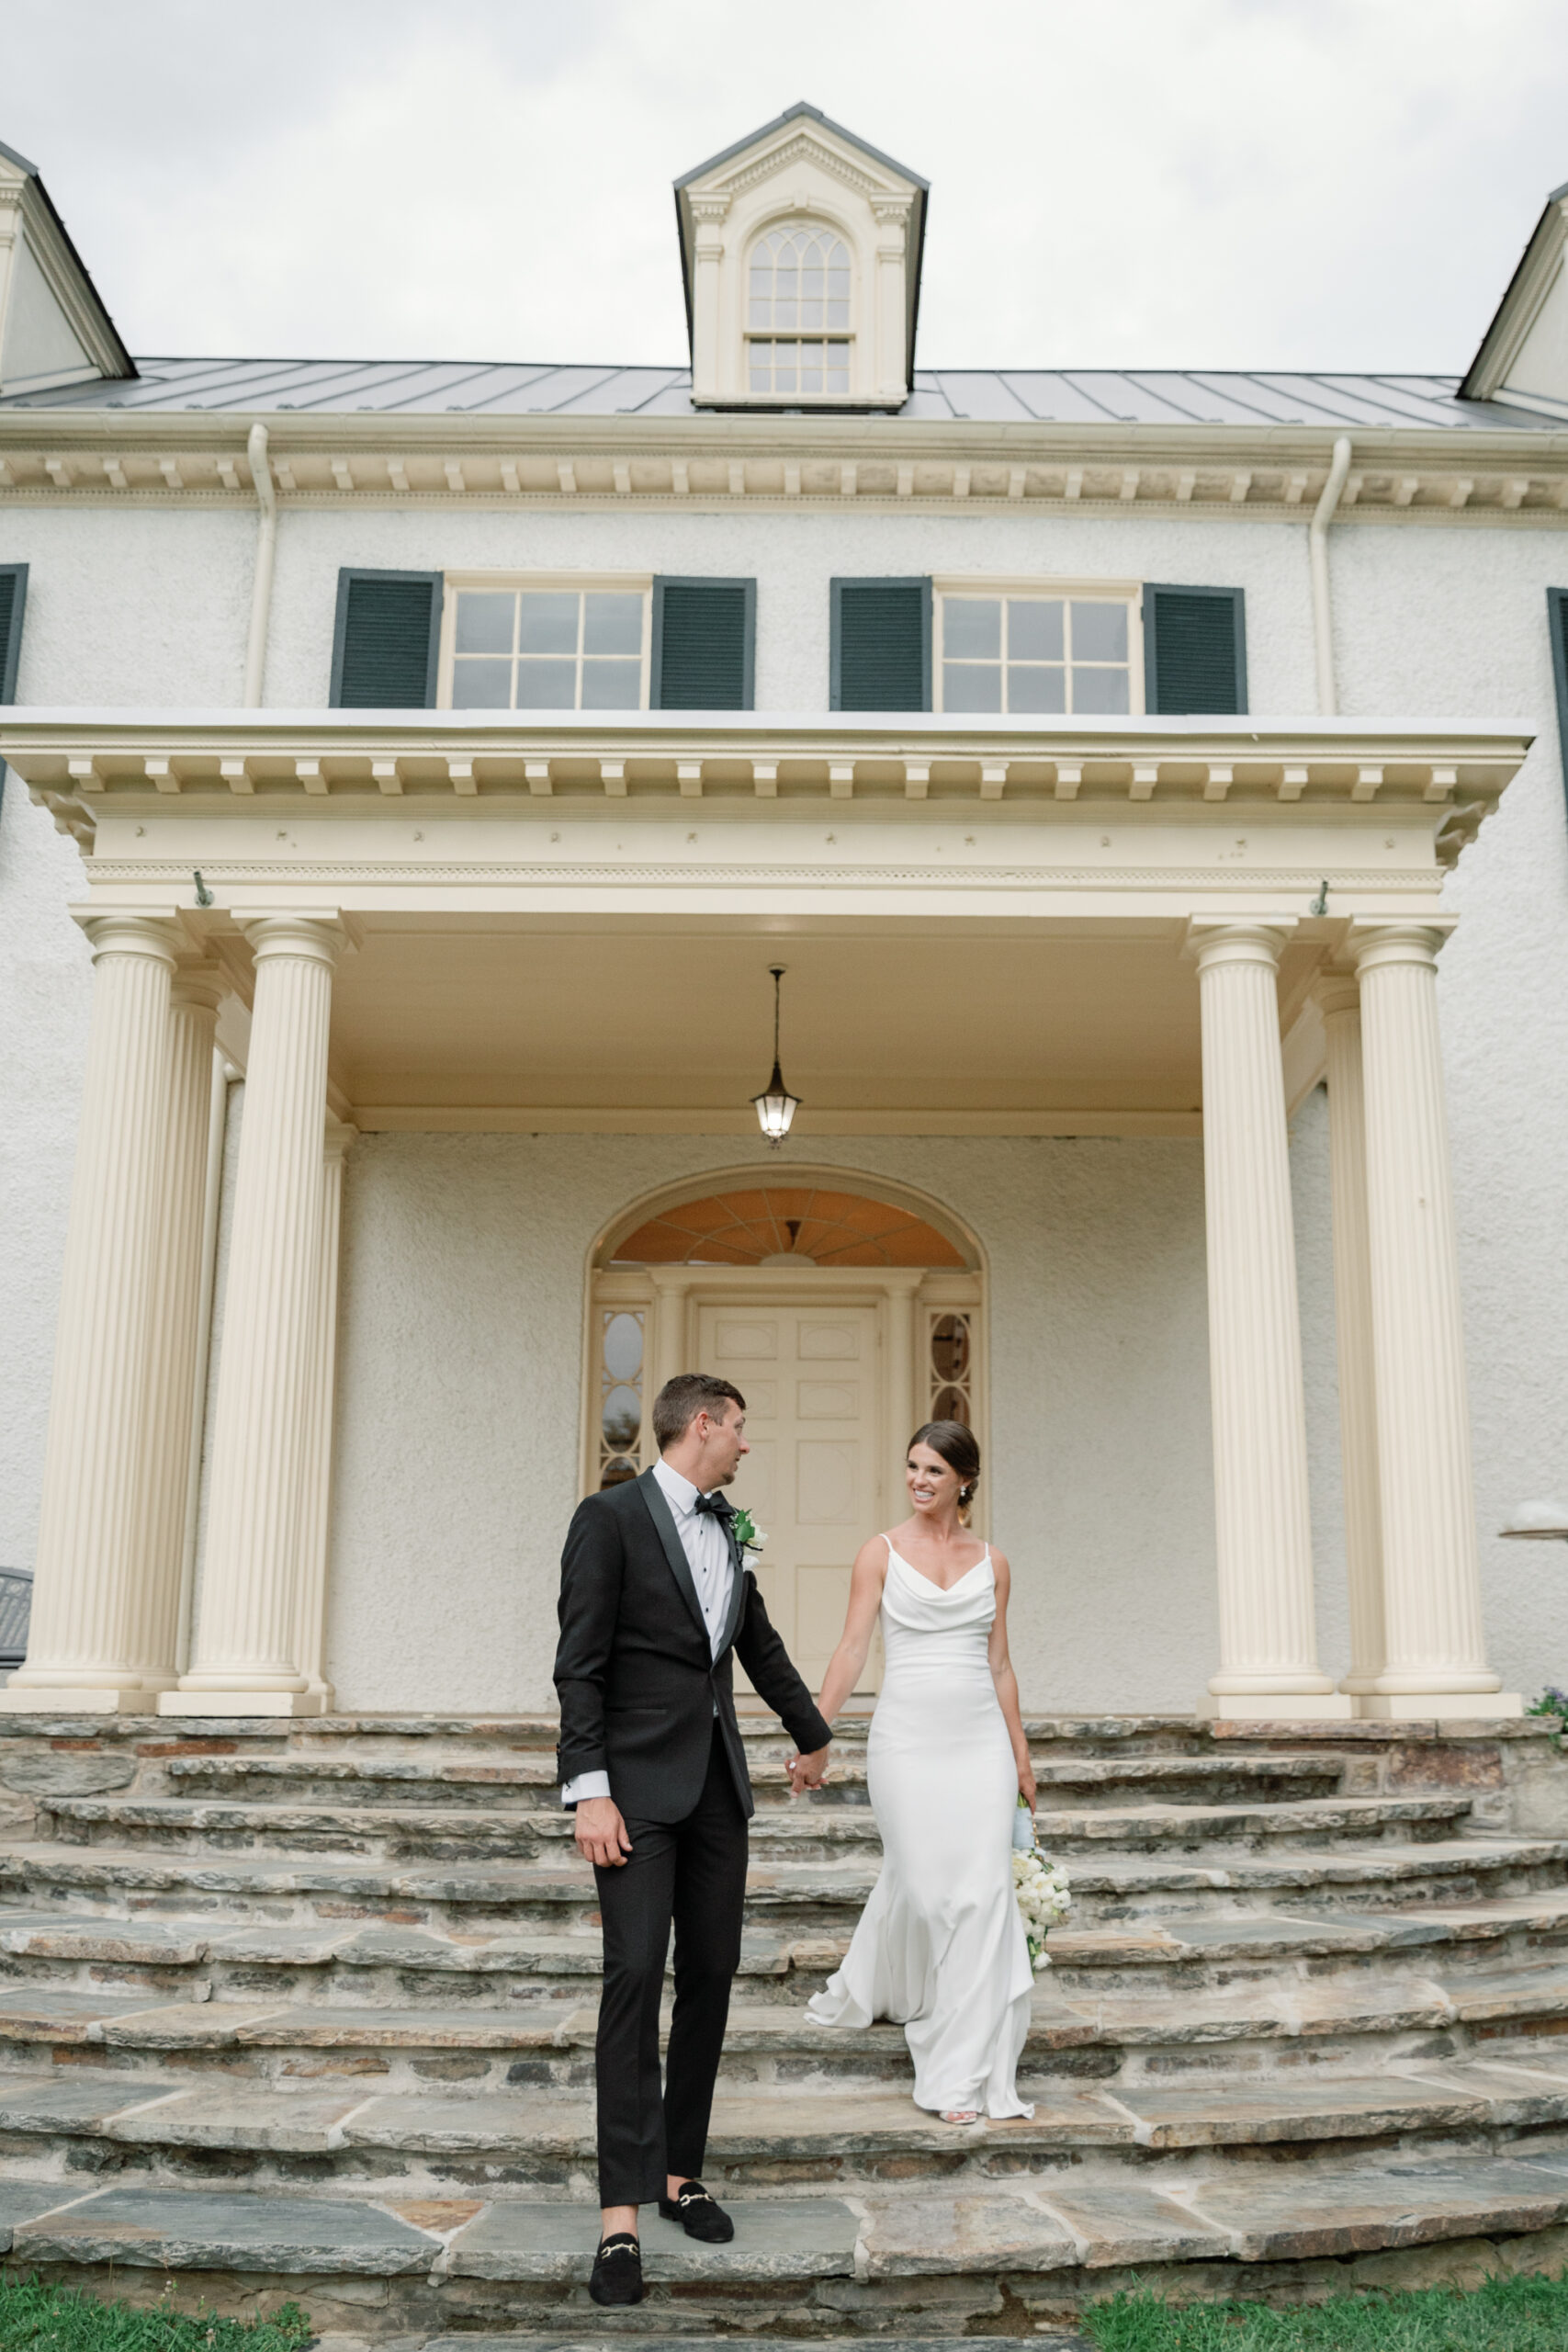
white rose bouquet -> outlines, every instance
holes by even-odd
[[[1016,1898],[1025,1929],[1032,1969],[1038,1973],[1050,1964],[1044,1943],[1048,1929],[1067,1917],[1071,1905],[1069,1873],[1062,1864],[1048,1861],[1032,1839],[1027,1849],[1014,1849],[1011,1857]],[[1021,1794],[1019,1806],[1025,1807]]]

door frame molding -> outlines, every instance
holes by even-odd
[[[959,1269],[681,1265],[594,1270],[588,1284],[584,1334],[579,1476],[584,1495],[598,1485],[599,1314],[607,1307],[643,1311],[645,1323],[640,1459],[645,1465],[654,1458],[650,1422],[652,1399],[665,1380],[693,1364],[699,1306],[822,1304],[868,1306],[877,1310],[883,1408],[880,1449],[884,1487],[891,1508],[902,1492],[904,1454],[910,1430],[930,1418],[932,1385],[930,1328],[936,1314],[961,1311],[971,1317],[971,1416],[984,1460],[988,1447],[987,1342],[984,1272]],[[974,1520],[976,1533],[987,1532],[987,1481],[981,1480]]]

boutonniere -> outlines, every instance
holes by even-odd
[[[743,1566],[750,1566],[761,1556],[767,1542],[766,1533],[757,1530],[750,1511],[744,1509],[737,1509],[730,1518],[730,1527],[739,1550]]]

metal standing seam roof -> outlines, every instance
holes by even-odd
[[[0,414],[15,411],[324,414],[679,416],[714,413],[693,407],[690,368],[334,359],[152,358],[137,360],[138,376],[0,397]],[[1561,421],[1493,402],[1460,400],[1461,376],[1274,371],[951,369],[917,370],[911,395],[891,416],[893,421],[1181,426],[1561,431]]]

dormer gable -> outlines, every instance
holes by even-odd
[[[1568,185],[1554,189],[1459,391],[1461,399],[1492,401],[1568,420]]]
[[[803,102],[674,183],[692,355],[694,402],[699,406],[769,410],[890,410],[908,399],[911,382],[929,184]]]
[[[0,394],[40,391],[104,380],[133,379],[138,372],[34,166],[18,153],[0,143]]]

